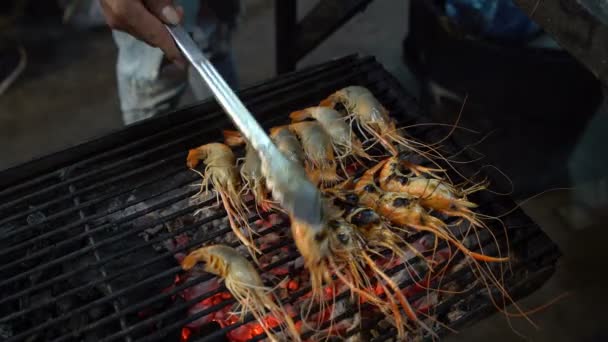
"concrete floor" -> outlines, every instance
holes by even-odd
[[[122,127],[116,92],[114,69],[116,51],[110,35],[106,29],[80,32],[64,28],[56,28],[45,33],[37,32],[22,37],[30,55],[28,68],[23,76],[0,100],[0,169],[57,151],[118,129]],[[513,325],[527,338],[540,341],[601,341],[602,323],[608,323],[608,318],[603,309],[608,303],[604,290],[608,282],[602,279],[600,272],[606,269],[606,250],[602,244],[608,233],[600,224],[580,231],[571,228],[555,215],[555,210],[569,202],[568,192],[553,192],[525,203],[524,208],[559,245],[564,255],[557,274],[539,291],[521,302],[527,308],[542,304],[567,291],[571,295],[532,317],[541,328],[537,331],[520,319],[513,319]],[[369,7],[301,61],[300,66],[311,65],[351,53],[374,54],[412,93],[417,91],[411,76],[401,61],[401,43],[407,28],[407,1],[376,0]],[[274,33],[272,0],[256,0],[249,3],[248,12],[236,37],[234,45],[239,72],[240,84],[246,86],[274,76]],[[519,339],[502,315],[494,315],[448,339],[454,341],[510,341]],[[300,1],[300,12],[304,13],[316,1]],[[183,98],[182,105],[192,101],[192,94]]]

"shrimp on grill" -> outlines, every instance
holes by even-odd
[[[322,290],[324,283],[333,283],[331,276],[332,272],[349,289],[351,293],[377,307],[384,313],[393,317],[399,337],[405,336],[406,320],[401,314],[399,306],[403,309],[410,320],[433,334],[435,333],[420,320],[395,282],[381,270],[369,254],[363,237],[353,225],[336,216],[328,215],[320,229],[316,229],[293,217],[291,227],[294,240],[298,249],[304,260],[304,264],[310,274],[313,301],[318,300],[322,311],[327,304],[322,297]],[[383,299],[372,290],[374,284],[368,273],[378,281],[376,285],[381,286],[387,297]],[[305,318],[309,315],[303,314]]]
[[[365,172],[355,183],[354,189],[354,193],[358,196],[358,202],[362,205],[374,209],[376,208],[379,202],[379,199],[382,194],[382,190],[376,183],[376,177],[377,173],[381,170],[386,163],[387,160],[385,159],[372,167]]]
[[[187,157],[187,166],[203,177],[199,194],[204,191],[207,192],[210,183],[223,204],[232,230],[236,236],[249,250],[253,255],[259,251],[253,241],[253,231],[247,222],[248,210],[240,195],[240,189],[241,184],[239,175],[236,169],[236,159],[232,151],[227,145],[220,143],[210,143],[190,150]],[[201,160],[205,165],[205,171],[202,173],[194,169]],[[247,237],[241,230],[241,226],[246,231]]]
[[[400,244],[407,245],[407,242],[384,221],[380,215],[370,208],[354,206],[348,209],[345,214],[345,220],[356,227],[358,232],[361,233],[364,239],[368,245],[387,249],[397,257],[402,257],[406,254]]]
[[[269,199],[264,177],[261,170],[261,161],[257,152],[245,140],[241,133],[236,131],[226,130],[224,132],[224,139],[226,144],[230,146],[238,146],[246,143],[246,151],[243,163],[241,164],[240,171],[241,178],[243,182],[243,191],[250,190],[254,197],[257,205],[265,211],[271,211],[274,207],[273,202]]]
[[[270,138],[281,152],[289,159],[294,162],[300,165],[304,165],[305,157],[304,150],[301,144],[296,135],[292,133],[287,125],[283,126],[274,127],[270,129]]]
[[[299,137],[303,147],[307,162],[306,165],[306,170],[313,183],[320,183],[325,184],[335,182],[340,179],[337,173],[337,166],[330,136],[326,133],[318,123],[310,121],[303,121],[289,125],[290,130]]]
[[[361,142],[355,134],[353,134],[351,127],[345,119],[342,114],[332,108],[324,107],[311,107],[291,113],[290,116],[293,122],[298,122],[303,121],[309,118],[314,118],[320,124],[323,129],[331,138],[334,149],[338,154],[338,158],[341,159],[351,156],[358,158],[373,159],[370,155],[365,152]]]
[[[449,242],[466,255],[471,257],[475,260],[489,262],[505,262],[510,259],[507,257],[492,257],[471,251],[460,241],[458,241],[448,229],[444,222],[428,213],[419,203],[418,199],[408,194],[388,192],[380,196],[379,204],[377,207],[378,213],[382,215],[392,223],[401,227],[408,226],[417,230],[430,232],[436,236]]]
[[[394,145],[395,143],[399,145],[415,151],[420,150],[415,146],[423,144],[405,138],[399,134],[398,130],[394,121],[389,116],[388,112],[368,89],[360,86],[350,86],[335,92],[321,102],[319,106],[334,108],[338,104],[343,105],[351,119],[355,120],[358,125],[361,129],[362,133],[370,135],[383,145],[392,155],[398,155],[398,150]]]
[[[182,268],[187,271],[191,269],[199,262],[203,262],[205,271],[216,275],[223,279],[227,288],[241,306],[240,319],[244,320],[246,313],[250,312],[259,323],[271,341],[276,341],[280,340],[268,325],[265,316],[269,315],[278,321],[283,331],[294,341],[301,341],[298,330],[291,317],[283,307],[279,299],[273,294],[271,288],[265,287],[259,274],[252,264],[232,247],[221,245],[212,245],[197,249],[186,256],[181,263]]]
[[[434,217],[427,213],[423,207],[417,204],[418,199],[414,198],[408,194],[390,193],[386,193],[381,197],[378,212],[389,220],[394,224],[408,226],[421,231],[427,231],[444,240],[455,247],[465,255],[470,258],[470,266],[475,273],[487,289],[491,297],[494,293],[490,286],[494,286],[500,293],[504,300],[515,306],[521,315],[534,325],[525,312],[514,301],[501,282],[500,276],[498,277],[487,267],[483,267],[481,262],[492,263],[498,263],[502,273],[502,267],[499,263],[508,262],[510,258],[501,256],[495,257],[471,251],[449,231],[447,226],[439,219]]]
[[[383,161],[383,166],[378,178],[378,182],[382,190],[389,192],[394,192],[405,193],[420,198],[420,202],[423,206],[431,208],[447,215],[463,217],[476,226],[483,226],[483,224],[471,209],[477,207],[475,203],[468,201],[465,196],[486,188],[486,183],[484,182],[477,184],[465,189],[460,189],[440,179],[430,179],[420,175],[410,177],[400,172],[395,164],[394,157],[390,159]],[[426,169],[432,171],[435,169]]]

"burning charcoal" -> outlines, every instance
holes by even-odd
[[[47,290],[30,296],[29,306],[35,306],[42,305],[48,303],[52,303],[52,295],[50,291],[51,290]],[[34,321],[43,322],[51,318],[52,316],[52,310],[37,310],[32,313],[32,317],[31,317]]]
[[[76,315],[71,315],[68,321],[66,322],[68,327],[67,331],[77,331],[85,327],[89,322],[89,320],[86,314],[74,314]]]
[[[77,298],[76,298],[72,296],[68,296],[60,299],[56,301],[56,305],[59,312],[62,313],[69,313],[76,305]]]
[[[147,241],[152,237],[156,236],[159,233],[164,230],[165,227],[164,226],[159,224],[150,228],[145,229],[141,236]]]
[[[360,342],[369,341],[369,339],[367,338],[363,338],[361,332],[358,332],[344,339],[344,342]]]
[[[113,256],[120,252],[137,245],[142,245],[143,239],[137,236],[129,236],[110,244],[101,247],[97,250],[100,260],[111,259],[107,262],[103,266],[107,275],[115,274],[122,270],[152,259],[158,256],[158,255],[151,246],[142,246],[129,255],[123,255],[117,258]],[[109,281],[112,291],[117,291],[136,284],[140,284],[143,281],[177,265],[173,257],[168,256],[153,263],[138,268],[132,271],[124,273],[120,276]],[[119,301],[126,307],[149,298],[160,293],[164,289],[172,285],[174,280],[174,275],[167,275],[154,281],[145,283],[130,290],[123,296],[119,297]],[[100,278],[100,270],[93,270],[80,276],[80,282],[86,283]],[[110,289],[104,281],[96,284],[96,289],[106,295],[111,295]],[[96,258],[90,255],[85,258],[81,258],[80,262],[87,264],[96,262]],[[105,232],[96,236],[100,240],[108,238],[107,234],[112,234]],[[163,305],[157,302],[153,305]]]
[[[30,225],[36,225],[41,223],[46,220],[46,216],[40,211],[37,211],[27,216],[26,220],[29,226]]]
[[[110,201],[107,208],[108,212],[115,212],[119,210],[124,204],[124,202],[121,198],[117,197],[116,197],[111,200]]]
[[[106,306],[93,306],[88,312],[89,316],[90,316],[92,321],[93,321],[97,320],[113,311],[110,307]]]
[[[169,315],[157,320],[153,320],[144,328],[134,331],[130,336],[134,339],[138,340],[149,334],[150,330],[155,331],[161,330],[162,328],[170,325],[184,319],[186,316],[186,308],[182,308],[184,309],[172,311]],[[168,302],[166,306],[162,309],[150,312],[149,316],[153,316],[159,313],[165,312],[171,309],[173,309],[182,305],[184,301],[180,296],[175,297],[175,301]],[[177,330],[172,330],[163,336],[163,341],[180,341],[180,335],[181,331]],[[130,321],[126,324],[131,325],[135,324],[143,317],[131,316]]]
[[[190,197],[189,201],[189,205],[192,206],[199,206],[208,201],[216,197],[212,190],[207,193],[200,193],[199,195]],[[200,186],[199,183],[198,184],[194,184],[191,186]]]
[[[185,334],[182,334],[182,341],[185,341],[189,339],[201,337],[209,335],[217,330],[221,329],[220,323],[215,322],[211,322],[211,323],[200,326],[197,331],[192,332],[190,338],[183,338]],[[212,342],[228,342],[229,340],[223,336],[219,336],[209,341]]]
[[[451,310],[447,315],[449,322],[451,323],[456,321],[463,317],[466,313],[465,311],[458,309],[454,309],[456,310]]]

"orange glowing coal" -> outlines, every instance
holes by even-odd
[[[294,291],[298,289],[299,288],[299,284],[297,280],[293,280],[293,279],[288,282],[287,287],[290,291]]]
[[[233,342],[244,342],[249,340],[259,335],[264,333],[264,329],[262,325],[258,322],[251,322],[235,329],[231,331],[227,334],[228,339]],[[269,329],[273,329],[279,325],[279,321],[272,315],[269,315],[264,318],[264,325]],[[296,325],[298,328],[300,326]]]
[[[189,328],[183,327],[181,331],[181,337],[180,341],[183,342],[187,342],[191,335],[191,331]]]

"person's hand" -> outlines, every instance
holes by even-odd
[[[182,7],[175,7],[172,0],[100,0],[101,5],[107,23],[110,28],[126,32],[152,46],[160,48],[165,54],[167,58],[182,68],[185,66],[185,61],[169,33],[163,24],[178,24],[181,20],[183,13]]]

